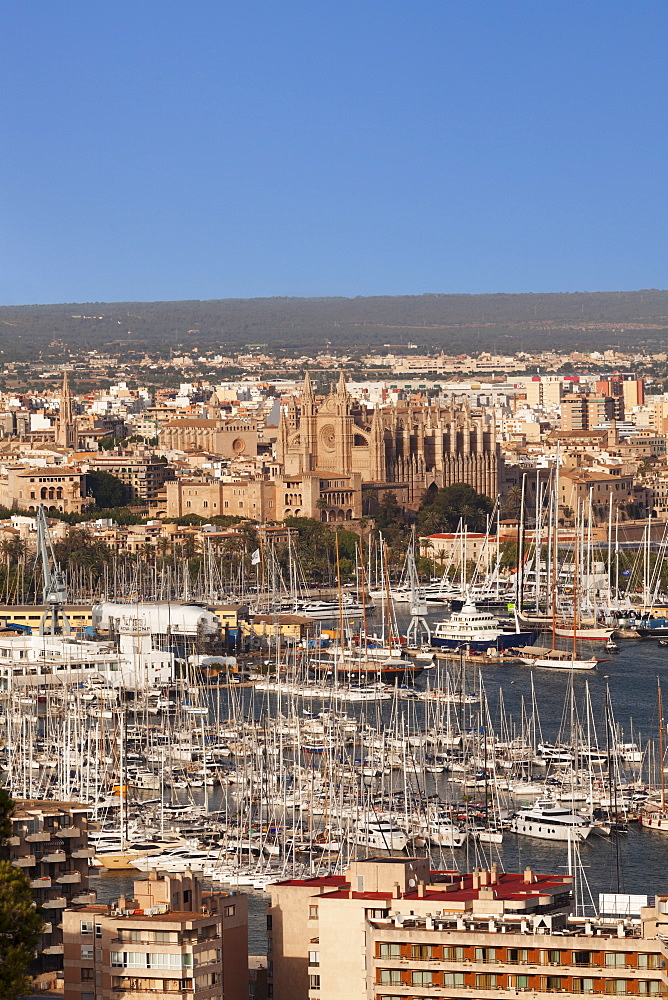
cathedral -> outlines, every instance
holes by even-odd
[[[493,411],[472,410],[468,401],[443,403],[401,401],[396,404],[371,408],[354,400],[347,391],[342,372],[338,383],[324,400],[317,402],[308,373],[305,378],[299,402],[293,397],[282,411],[277,442],[277,456],[286,477],[322,473],[345,475],[360,474],[363,483],[379,487],[396,486],[406,502],[413,505],[419,502],[425,490],[433,485],[439,488],[462,482],[495,499],[498,493],[501,460]]]

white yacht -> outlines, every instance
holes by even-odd
[[[491,648],[499,650],[534,644],[538,633],[532,630],[524,631],[505,631],[497,619],[490,612],[480,611],[468,600],[461,610],[452,613],[450,619],[437,623],[432,636],[432,646],[455,649],[466,646],[472,651],[485,652]]]
[[[447,814],[431,816],[418,824],[415,829],[416,834],[423,837],[434,846],[457,848],[462,847],[466,840],[466,832],[455,825]]]
[[[367,604],[366,609],[361,602],[355,600],[347,594],[343,596],[340,609],[338,600],[328,601],[317,600],[298,602],[294,613],[318,621],[324,621],[335,620],[342,614],[345,619],[358,619],[371,614],[375,609],[374,604]]]
[[[351,839],[355,844],[379,850],[392,851],[403,851],[408,843],[408,838],[404,831],[389,820],[378,818],[366,818],[362,817],[352,831]]]
[[[590,821],[569,811],[569,809],[551,799],[538,799],[534,805],[518,812],[511,822],[510,829],[515,833],[540,839],[563,841],[567,841],[569,836],[575,840],[586,840],[592,831],[593,825]]]

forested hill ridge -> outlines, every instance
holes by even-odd
[[[323,346],[364,349],[387,345],[442,349],[447,353],[471,353],[488,350],[498,353],[555,348],[567,351],[633,347],[664,348],[668,345],[668,290],[576,293],[385,296],[363,297],[222,299],[218,300],[130,303],[94,303],[0,307],[0,349],[17,357],[35,356],[55,343],[62,347],[155,351],[196,347],[203,351],[227,346],[238,349],[250,345],[299,350]]]

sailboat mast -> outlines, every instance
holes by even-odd
[[[657,695],[659,722],[659,762],[661,786],[661,806],[662,814],[665,810],[665,786],[664,763],[664,721],[663,714],[662,691],[660,681],[661,680],[657,679],[658,689]]]
[[[578,505],[575,524],[574,543],[573,576],[573,637],[572,652],[573,660],[577,659],[577,641],[578,619],[578,604],[579,596],[578,592],[579,556],[579,516],[580,510]]]

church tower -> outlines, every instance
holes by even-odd
[[[76,420],[73,415],[72,400],[67,373],[65,370],[61,389],[59,415],[56,422],[55,437],[56,446],[71,450],[76,450],[78,443],[78,436]]]

